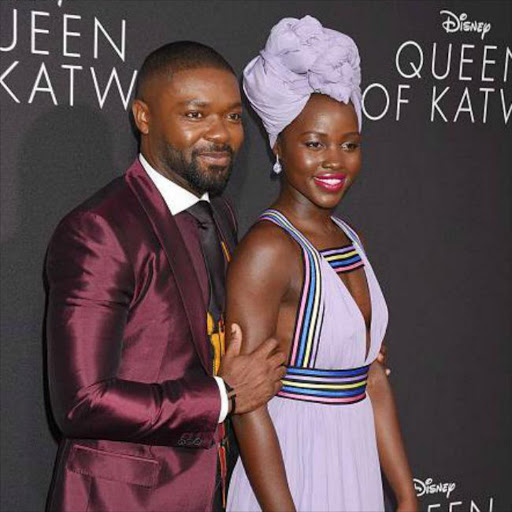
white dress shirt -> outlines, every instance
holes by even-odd
[[[181,212],[186,210],[201,200],[210,201],[208,193],[206,191],[200,198],[165,177],[153,168],[140,152],[139,159],[144,169],[162,196],[172,215],[174,216]],[[223,379],[217,376],[214,376],[219,388],[221,401],[221,408],[218,423],[224,422],[228,412],[228,400],[227,393]]]

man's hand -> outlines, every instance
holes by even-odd
[[[389,376],[391,372],[391,370],[387,367],[386,363],[387,357],[387,346],[383,343],[377,356],[377,361],[382,364],[385,369],[385,373]]]
[[[232,323],[231,330],[231,341],[222,359],[219,375],[232,390],[227,397],[235,395],[236,405],[235,414],[241,414],[246,413],[258,408],[265,403],[279,391],[282,385],[280,381],[284,376],[286,372],[284,365],[286,359],[284,353],[278,350],[278,343],[274,338],[269,338],[250,354],[240,354],[242,342],[242,332],[240,326]]]

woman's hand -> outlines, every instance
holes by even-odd
[[[398,501],[397,512],[417,512],[419,509],[413,484],[413,480],[400,430],[396,407],[391,387],[384,368],[379,362],[373,362],[370,368],[367,391],[371,398],[373,407],[380,463],[386,477],[393,490]]]
[[[396,512],[419,512],[419,504],[417,499],[416,496],[411,496],[400,500],[399,500]]]

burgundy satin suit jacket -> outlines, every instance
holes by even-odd
[[[47,326],[50,397],[54,416],[62,434],[47,510],[69,512],[138,512],[205,511],[211,509],[216,475],[217,454],[215,442],[220,406],[219,389],[212,375],[212,359],[206,328],[207,277],[197,235],[185,221],[171,215],[163,199],[137,159],[124,176],[116,179],[71,213],[58,225],[49,246],[46,268],[49,286]],[[234,245],[234,220],[231,216],[224,241]],[[227,216],[229,209],[219,208],[221,198],[212,203],[217,215]]]

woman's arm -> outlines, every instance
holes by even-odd
[[[280,229],[268,223],[260,223],[253,228],[238,247],[228,270],[227,287],[227,326],[236,323],[240,325],[243,333],[242,353],[250,353],[269,337],[277,337],[276,330],[280,307],[289,290],[291,268],[290,261],[295,255],[296,247]],[[282,512],[295,510],[288,484],[278,439],[271,419],[265,406],[252,412],[233,416],[233,422],[243,462],[250,482],[260,505],[264,511],[278,511]]]
[[[288,485],[279,443],[273,424],[265,406],[255,411],[242,415],[234,415],[233,422],[243,463],[254,492],[263,511],[268,512],[272,511],[281,512],[295,511],[294,505]]]
[[[368,391],[372,401],[376,428],[377,443],[381,465],[386,477],[395,493],[398,503],[397,512],[415,512],[419,510],[416,496],[413,486],[413,480],[400,430],[396,407],[390,383],[381,363],[375,361],[371,366],[369,374]]]

